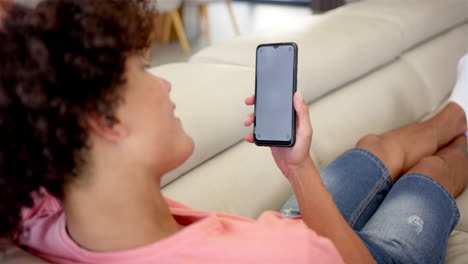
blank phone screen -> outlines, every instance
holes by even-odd
[[[256,100],[255,117],[256,123],[254,132],[257,139],[263,141],[290,141],[292,137],[293,100],[295,54],[293,45],[279,45],[277,46],[262,46],[257,49],[256,78]]]

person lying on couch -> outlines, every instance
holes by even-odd
[[[468,173],[465,134],[467,130],[466,111],[468,68],[467,57],[460,62],[458,84],[447,107],[430,120],[383,134],[366,136],[357,143],[356,148],[344,153],[319,173],[309,153],[313,133],[307,105],[298,91],[293,98],[297,116],[297,141],[293,148],[270,148],[276,163],[293,187],[295,194],[285,205],[283,213],[267,211],[256,220],[226,214],[194,210],[162,196],[159,184],[163,175],[181,165],[193,152],[194,142],[184,131],[180,120],[173,115],[175,106],[170,99],[171,83],[147,72],[141,54],[148,46],[148,37],[152,31],[151,11],[146,0],[45,0],[33,9],[14,4],[9,9],[0,30],[0,136],[3,140],[0,149],[0,236],[12,239],[20,246],[43,259],[56,263],[352,263],[439,263],[443,261],[449,235],[458,221],[459,213],[454,200],[465,188]],[[254,96],[245,99],[248,106],[253,104]],[[245,125],[251,126],[253,115],[247,118]],[[245,139],[252,142],[251,133]]]

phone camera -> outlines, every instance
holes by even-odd
[[[276,45],[272,46],[276,49],[278,48],[278,45]]]

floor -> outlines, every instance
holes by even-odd
[[[272,28],[293,19],[303,16],[308,16],[312,15],[312,11],[308,7],[300,6],[294,6],[267,4],[240,2],[233,2],[233,8],[239,27],[241,35],[251,34],[266,28]],[[170,63],[187,61],[190,56],[206,46],[206,43],[203,32],[197,34],[197,23],[198,15],[196,6],[187,6],[184,10],[184,23],[187,36],[192,50],[191,54],[184,54],[177,40],[169,44],[158,44],[153,47],[152,52],[151,65],[156,66]],[[224,2],[210,4],[209,9],[212,31],[212,44],[214,44],[236,37]]]

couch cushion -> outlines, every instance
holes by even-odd
[[[253,67],[255,64],[255,50],[258,45],[262,43],[266,43],[292,41],[298,42],[302,35],[307,33],[310,28],[319,23],[321,24],[323,19],[327,17],[326,15],[313,15],[315,16],[306,17],[285,22],[282,26],[273,29],[269,29],[251,34],[245,35],[221,42],[215,45],[209,46],[194,54],[189,61],[197,62],[239,65]]]
[[[464,264],[468,263],[468,233],[456,230],[450,235],[450,237],[448,242],[448,246],[445,261],[446,263],[455,264]]]
[[[426,86],[430,102],[434,106],[433,111],[442,98],[448,95],[454,87],[457,76],[457,65],[460,58],[467,52],[466,47],[468,47],[468,23],[435,38],[431,41],[421,45],[414,49],[409,51],[401,57],[401,60],[412,66]]]
[[[230,64],[249,66],[254,66],[255,59],[252,55],[257,45],[262,43],[286,41],[296,41],[300,44],[307,39],[311,45],[306,48],[325,52],[330,56],[334,56],[341,47],[322,45],[322,43],[329,44],[338,40],[355,48],[354,52],[359,54],[368,52],[365,45],[359,43],[365,40],[377,56],[383,56],[379,51],[384,48],[383,52],[392,58],[417,45],[460,24],[466,23],[468,19],[468,0],[374,0],[370,1],[357,1],[320,16],[316,15],[290,22],[285,25],[286,31],[282,28],[255,33],[255,36],[246,36],[227,41],[204,49],[192,56],[191,61],[197,61]],[[381,64],[376,58],[374,66]],[[359,21],[367,21],[366,26]],[[374,36],[381,37],[376,40]],[[354,21],[349,21],[350,17]]]
[[[352,148],[360,138],[370,133],[380,134],[393,129],[416,122],[421,118],[429,113],[432,107],[425,86],[411,66],[401,62],[396,62],[371,74],[366,77],[330,94],[318,101],[312,103],[310,109],[311,119],[314,131],[312,150],[316,159],[316,163],[319,168],[323,168],[345,150]]]
[[[204,163],[164,187],[162,191],[164,195],[183,203],[195,209],[212,211],[238,215],[255,219],[266,210],[278,210],[281,206],[292,193],[291,189],[287,181],[276,166],[268,148],[261,147],[245,142],[241,142],[229,149]]]
[[[292,41],[297,43],[299,48],[298,65],[298,88],[304,91],[305,98],[317,98],[361,76],[375,68],[395,59],[399,55],[402,48],[402,40],[399,26],[394,23],[374,18],[351,15],[341,12],[335,12],[317,18],[313,16],[297,21],[287,30],[274,30],[254,35],[256,36],[238,38],[204,49],[191,58],[191,62],[206,62],[248,66],[253,68],[255,64],[255,52],[257,45],[263,43]]]
[[[378,18],[393,22],[400,26],[403,39],[403,48],[407,50],[455,26],[468,21],[468,0],[375,0],[371,1],[365,1],[357,2],[338,11],[357,15]]]

